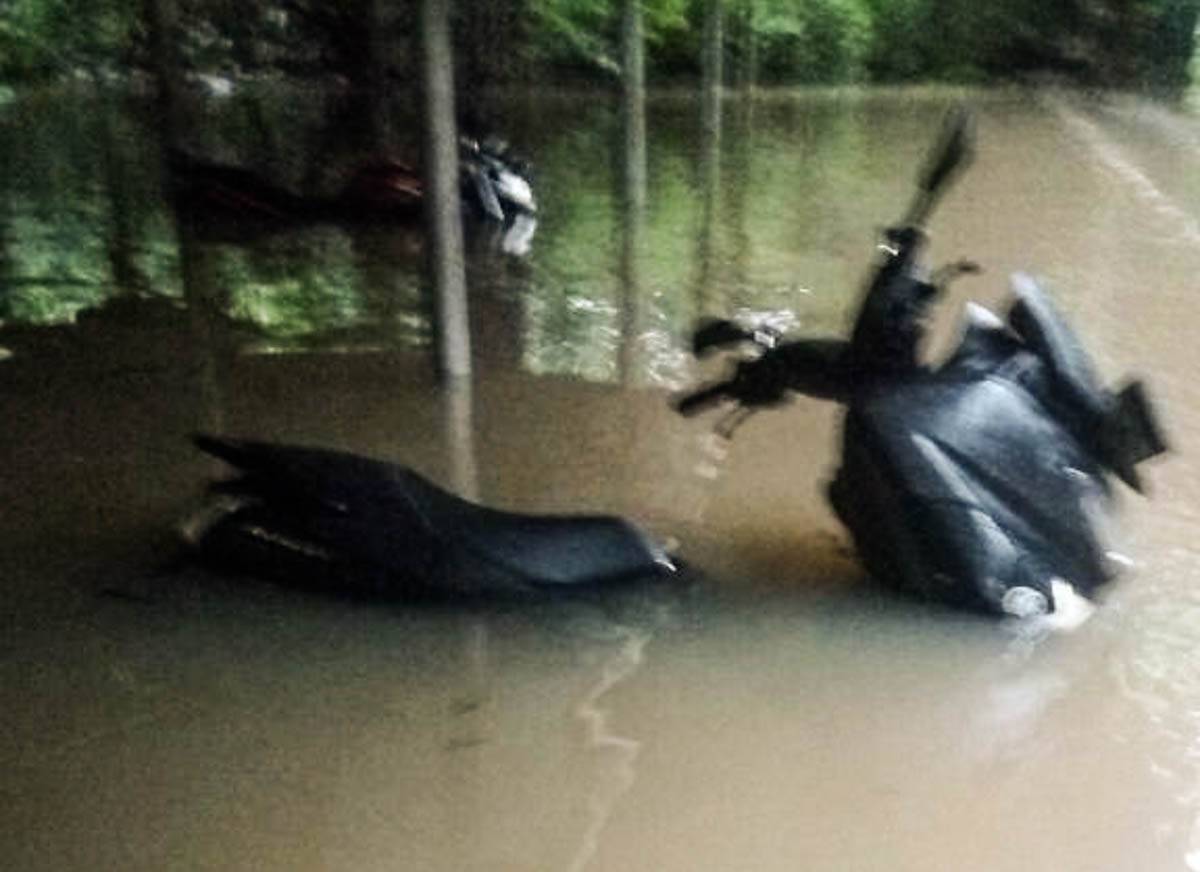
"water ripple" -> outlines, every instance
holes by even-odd
[[[632,676],[643,661],[644,648],[652,635],[643,631],[625,630],[623,642],[611,658],[603,665],[599,678],[575,709],[575,715],[584,725],[586,732],[586,746],[606,756],[611,762],[588,800],[589,822],[579,849],[567,867],[568,872],[582,872],[598,852],[601,837],[619,800],[632,786],[636,780],[635,763],[642,744],[638,740],[618,735],[610,729],[608,711],[600,705],[601,699],[615,687]]]

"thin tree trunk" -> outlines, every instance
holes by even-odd
[[[195,388],[199,407],[197,417],[198,429],[219,433],[224,429],[223,368],[215,323],[216,291],[213,254],[198,244],[188,223],[176,212],[175,221],[182,287],[188,312],[193,344],[192,352],[197,359]],[[144,10],[157,86],[158,129],[164,175],[167,171],[167,150],[179,144],[184,130],[182,77],[177,46],[179,37],[178,14],[175,0],[146,0]]]
[[[721,315],[722,302],[718,298],[716,268],[718,261],[719,218],[721,194],[720,139],[719,132],[705,131],[701,147],[701,224],[698,245],[698,270],[696,296],[698,313],[702,315]]]
[[[474,502],[480,498],[474,427],[474,411],[469,314],[467,304],[464,247],[459,190],[458,141],[454,110],[453,63],[449,26],[449,0],[421,0],[421,28],[425,93],[425,159],[428,250],[435,297],[435,327],[439,369],[443,382],[443,438],[447,447],[448,485],[456,494]],[[445,746],[457,749],[446,772],[448,824],[456,831],[451,856],[454,869],[484,869],[484,829],[486,821],[482,773],[492,719],[489,686],[490,635],[487,618],[479,615],[462,623],[459,697],[451,703],[463,713],[452,721]]]
[[[149,39],[152,65],[157,82],[157,103],[159,114],[159,129],[167,146],[177,146],[182,132],[182,74],[180,69],[177,46],[178,34],[178,14],[175,0],[145,0],[144,13]]]
[[[366,96],[370,145],[372,149],[386,153],[391,143],[391,122],[388,98],[388,45],[386,36],[389,31],[385,0],[366,0],[364,11],[367,23]]]
[[[620,272],[622,288],[622,342],[619,362],[620,378],[623,383],[631,383],[636,377],[639,365],[639,339],[642,327],[641,306],[641,270],[646,192],[646,150],[644,46],[641,0],[624,0],[622,15],[622,126],[623,142],[621,214],[622,222],[622,242]]]
[[[443,436],[447,450],[448,477],[447,484],[455,493],[466,499],[474,501],[480,498],[474,423],[474,395],[473,386],[470,379],[452,378],[444,382],[442,391],[443,409]]]
[[[459,196],[458,148],[454,104],[453,65],[449,21],[449,0],[421,0],[421,34],[425,108],[424,130],[425,136],[426,214],[430,272],[432,279],[438,369],[442,375],[465,377],[472,372],[463,241]]]
[[[719,141],[720,129],[721,94],[723,83],[723,19],[722,0],[705,0],[704,37],[702,52],[702,85],[703,121],[706,133],[712,133]]]
[[[199,245],[186,228],[180,227],[179,246],[183,288],[188,313],[196,380],[195,387],[198,404],[197,419],[198,429],[203,432],[218,433],[224,432],[226,427],[224,378],[226,367],[221,348],[216,306],[216,267],[212,252]]]
[[[722,131],[722,116],[721,112],[723,39],[722,0],[706,0],[703,58],[701,153],[702,223],[699,244],[699,270],[697,290],[697,306],[700,314],[719,314],[715,294],[715,278],[714,273],[720,189],[720,162]]]
[[[14,244],[12,231],[11,198],[8,191],[4,187],[8,180],[4,179],[0,181],[0,287],[12,289],[15,270],[13,254]],[[12,316],[10,309],[12,296],[0,295],[0,322]],[[7,143],[1,143],[0,153],[7,149]],[[4,352],[0,352],[2,358]]]
[[[135,293],[146,288],[149,284],[135,262],[134,255],[140,228],[136,213],[136,199],[131,193],[133,163],[126,153],[125,145],[128,139],[124,136],[122,106],[120,99],[113,99],[104,106],[102,124],[104,144],[103,168],[105,190],[108,196],[109,211],[108,258],[113,282],[119,294]]]
[[[725,254],[726,260],[731,265],[730,280],[735,289],[744,289],[750,286],[750,271],[752,255],[751,235],[747,226],[751,209],[747,199],[751,184],[755,152],[755,118],[753,97],[747,93],[740,101],[731,115],[731,134],[727,146],[727,166],[731,171],[722,205],[722,227],[728,247]],[[735,306],[747,301],[727,297],[724,304]]]
[[[742,40],[739,76],[741,89],[748,95],[752,93],[757,84],[758,66],[758,43],[755,30],[756,18],[756,0],[743,0],[741,24],[742,28]]]

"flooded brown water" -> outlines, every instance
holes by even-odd
[[[320,228],[243,247],[198,245],[206,314],[180,290],[174,235],[158,197],[149,135],[135,113],[78,110],[35,94],[0,108],[7,173],[2,230],[7,307],[0,365],[0,577],[2,701],[0,856],[11,869],[564,870],[1200,870],[1200,561],[1195,277],[1200,273],[1200,116],[1126,97],[1092,101],[1060,94],[857,91],[773,94],[728,107],[720,174],[704,173],[697,105],[682,97],[651,99],[646,261],[634,306],[620,286],[612,105],[569,95],[521,98],[510,105],[513,142],[533,159],[542,215],[530,254],[517,260],[477,243],[470,269],[477,374],[469,387],[443,388],[432,377],[412,239]],[[960,283],[938,313],[943,353],[964,299],[999,302],[1014,269],[1042,275],[1112,379],[1130,370],[1148,377],[1177,450],[1147,471],[1152,499],[1122,493],[1125,548],[1138,562],[1078,631],[1048,636],[887,595],[862,575],[820,493],[835,461],[837,410],[806,399],[751,420],[727,447],[667,407],[673,390],[714,373],[686,361],[685,332],[699,312],[784,311],[802,331],[841,330],[881,225],[901,214],[919,158],[948,102],[965,95],[978,109],[979,156],[932,222],[935,256],[977,258],[987,273]],[[407,463],[445,485],[509,509],[619,511],[671,540],[694,569],[694,585],[558,603],[448,607],[352,603],[172,564],[174,530],[212,471],[183,438],[197,428],[336,447]],[[207,107],[206,149],[247,163],[275,144],[273,171],[292,185],[322,184],[281,141],[313,149],[317,122],[294,109],[271,117],[257,141],[234,103]]]

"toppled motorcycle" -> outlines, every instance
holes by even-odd
[[[849,339],[786,339],[775,331],[746,329],[728,320],[703,324],[693,335],[696,355],[747,345],[758,353],[737,364],[732,377],[684,396],[677,403],[678,412],[690,416],[716,405],[733,406],[717,428],[729,437],[754,410],[777,406],[795,392],[844,404],[841,462],[827,490],[833,509],[851,534],[863,564],[873,577],[930,599],[997,614],[1025,617],[1054,612],[1068,597],[1092,595],[1121,565],[1104,534],[1114,510],[1111,476],[1141,492],[1137,465],[1168,448],[1143,384],[1134,380],[1116,392],[1104,388],[1076,335],[1036,282],[1025,274],[1013,277],[1014,301],[1005,320],[971,304],[958,348],[936,369],[921,363],[918,353],[929,308],[952,277],[978,268],[963,261],[931,273],[921,258],[928,239],[921,227],[953,177],[969,161],[972,146],[969,114],[959,111],[948,116],[945,131],[920,178],[917,196],[904,220],[888,231]]]

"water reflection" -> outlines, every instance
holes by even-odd
[[[644,651],[650,635],[629,631],[620,635],[620,643],[613,657],[602,665],[598,681],[575,708],[575,714],[585,728],[587,746],[608,758],[599,773],[595,790],[588,800],[589,820],[578,852],[566,868],[570,872],[580,872],[591,863],[599,849],[602,836],[621,796],[633,787],[636,779],[635,764],[641,746],[638,740],[615,733],[610,724],[610,715],[602,706],[603,698],[619,684],[629,679],[643,661]]]
[[[687,101],[654,96],[649,146],[636,135],[612,137],[616,114],[597,102],[568,125],[552,130],[536,122],[541,108],[514,101],[507,112],[518,148],[534,157],[541,222],[522,212],[503,224],[472,222],[471,269],[475,296],[509,292],[514,272],[498,262],[523,254],[521,364],[533,372],[617,382],[623,370],[637,369],[635,381],[676,384],[687,375],[681,339],[700,312],[725,313],[738,306],[793,309],[807,328],[840,328],[870,224],[847,236],[846,204],[883,199],[898,187],[890,168],[869,163],[855,112],[831,111],[828,104],[762,101],[739,104],[728,136]],[[7,161],[17,168],[5,196],[4,318],[11,324],[63,324],[119,293],[177,295],[179,263],[147,109],[134,101],[92,101],[83,96],[31,94],[5,108],[9,126],[30,120],[28,136],[0,140]],[[196,228],[195,242],[210,247],[221,290],[221,308],[257,350],[413,346],[426,341],[428,314],[422,295],[420,233],[406,227],[370,224],[342,229],[297,226],[259,238],[237,222]],[[337,189],[358,157],[333,131],[358,129],[344,123],[345,101],[314,92],[247,92],[187,109],[195,117],[193,145],[206,153],[225,154],[238,179],[252,173],[272,190],[318,190]],[[914,131],[930,114],[897,117]],[[605,152],[617,140],[626,143],[613,162]]]
[[[184,297],[187,305],[190,346],[196,359],[195,376],[199,410],[197,425],[202,432],[225,432],[225,382],[227,347],[221,336],[220,297],[213,253],[200,245],[186,227],[181,227],[178,236]]]
[[[356,223],[344,230],[307,226],[308,206],[326,201],[287,194],[287,186],[310,187],[329,184],[320,168],[324,153],[341,150],[329,141],[329,124],[341,118],[339,104],[332,119],[279,111],[294,95],[242,97],[201,107],[192,127],[207,141],[255,145],[256,160],[246,166],[205,164],[207,176],[224,180],[223,196],[232,207],[219,215],[185,205],[184,214],[189,246],[208,249],[220,286],[220,309],[238,326],[254,351],[309,347],[342,348],[424,344],[428,318],[420,292],[422,256],[419,229],[388,221]],[[18,169],[7,178],[0,217],[6,254],[2,261],[5,294],[0,314],[9,326],[70,324],[78,314],[119,295],[177,296],[187,257],[176,240],[166,193],[179,184],[158,176],[158,133],[149,107],[133,101],[93,101],[86,95],[33,93],[7,108],[5,130],[27,127],[22,137],[7,135],[0,142],[7,163]],[[472,225],[481,250],[492,246],[509,257],[529,254],[538,223],[531,214],[508,215],[501,226],[477,221]],[[241,183],[306,209],[286,211],[256,199],[236,185]],[[247,217],[245,205],[256,205],[277,220]],[[266,165],[278,183],[250,168]],[[320,93],[305,96],[307,105],[322,105]],[[199,178],[189,170],[189,191]]]
[[[620,110],[621,127],[620,174],[621,187],[616,197],[620,207],[620,226],[621,338],[618,370],[622,384],[633,385],[640,381],[642,368],[643,292],[643,265],[645,257],[645,226],[647,161],[644,50],[641,6],[636,3],[625,3],[622,10],[622,82]]]

